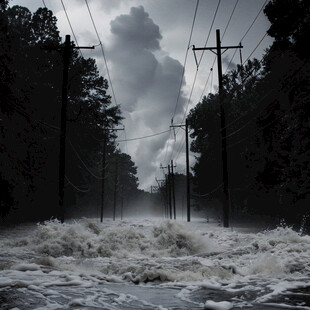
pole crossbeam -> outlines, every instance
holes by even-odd
[[[219,48],[217,47],[202,47],[196,48],[194,44],[192,49],[193,51],[200,50],[216,50]],[[244,47],[242,45],[238,45],[236,46],[221,46],[220,49],[225,49],[225,51],[229,49],[242,48]]]

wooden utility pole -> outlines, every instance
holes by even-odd
[[[71,45],[70,39],[70,35],[66,35],[64,48],[63,49],[63,66],[62,95],[61,116],[60,139],[59,165],[59,207],[60,217],[62,224],[64,221],[64,189],[65,169],[66,135],[66,127],[67,117],[66,117],[68,97],[67,95],[68,91],[68,73],[70,57]]]
[[[122,184],[121,189],[121,220],[123,220],[123,207],[124,193],[124,187]]]
[[[94,49],[94,46],[90,47],[81,47],[71,46],[70,35],[66,35],[64,45],[60,46],[47,47],[43,47],[43,49],[48,50],[58,50],[63,52],[63,66],[62,89],[62,96],[61,113],[60,136],[59,164],[59,208],[57,214],[63,224],[65,212],[64,208],[64,189],[65,171],[66,149],[66,128],[67,116],[68,90],[68,75],[70,59],[71,51],[73,49]]]
[[[117,193],[118,177],[118,163],[116,159],[115,162],[115,168],[114,185],[114,197],[113,214],[113,221],[115,221],[116,217],[116,203]]]
[[[174,176],[174,172],[173,168],[177,166],[174,166],[173,164],[173,160],[171,160],[171,176],[172,198],[173,210],[174,216],[174,220],[176,220],[176,208],[175,195],[175,191]]]
[[[164,167],[160,163],[160,168],[163,169],[163,172],[165,176],[166,190],[166,196],[165,194],[166,198],[165,211],[166,218],[168,218],[169,201],[169,180],[168,175],[164,173],[164,169],[168,168],[168,166]]]
[[[168,165],[168,188],[169,210],[169,216],[171,220],[172,218],[172,203],[171,186],[171,172],[170,165]]]
[[[104,202],[105,184],[105,175],[106,157],[107,140],[108,132],[111,131],[117,131],[124,130],[124,128],[105,128],[104,131],[103,145],[102,164],[102,175],[101,194],[101,207],[100,218],[100,222],[103,222],[103,218]]]
[[[229,227],[229,204],[228,181],[228,174],[227,153],[226,126],[225,115],[225,111],[223,101],[223,89],[222,66],[222,59],[221,61],[222,50],[227,51],[225,50],[238,48],[240,49],[244,47],[240,44],[237,46],[221,46],[220,35],[220,31],[218,28],[216,31],[216,47],[209,47],[197,48],[193,45],[193,51],[200,50],[209,50],[213,52],[215,49],[217,57],[218,73],[219,93],[220,107],[221,131],[221,137],[222,145],[221,143],[222,163],[223,189],[224,198],[223,205],[223,221],[224,227]]]
[[[105,174],[106,156],[106,149],[107,139],[107,135],[106,131],[104,131],[103,146],[102,163],[102,172],[101,197],[101,206],[100,221],[103,222],[103,218],[104,202],[105,183]]]
[[[166,206],[165,197],[163,190],[163,186],[161,185],[166,181],[164,180],[158,180],[156,177],[155,179],[158,185],[158,188],[160,192],[162,201],[163,201],[164,207],[164,213],[165,215],[165,210]]]
[[[187,182],[186,186],[187,192],[187,220],[189,223],[191,219],[190,202],[190,176],[189,157],[189,149],[188,130],[188,121],[187,118],[184,126],[184,124],[176,125],[172,125],[169,127],[179,127],[184,129],[183,127],[185,127],[185,132],[186,146],[186,178]]]
[[[190,206],[190,177],[189,158],[189,149],[188,130],[188,119],[186,119],[185,129],[186,145],[186,169],[187,187],[187,220],[189,223],[191,219]]]

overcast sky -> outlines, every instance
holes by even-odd
[[[217,68],[215,64],[212,80],[210,73],[215,55],[207,50],[203,55],[194,88],[192,88],[196,71],[196,66],[192,49],[189,50],[185,68],[185,74],[180,94],[178,98],[183,68],[197,1],[193,0],[87,0],[104,49],[115,95],[116,102],[121,106],[126,131],[120,133],[118,141],[151,135],[169,130],[172,117],[175,125],[184,122],[184,116],[197,104],[204,93],[216,92],[217,82]],[[220,29],[222,36],[231,16],[230,22],[221,45],[239,45],[242,38],[242,56],[244,62],[257,46],[251,58],[261,59],[265,49],[273,42],[267,35],[257,47],[270,25],[262,11],[251,28],[250,27],[266,0],[221,0],[218,8],[219,0],[200,0],[190,45],[198,47],[204,46],[209,35],[207,46],[215,46],[215,29]],[[184,130],[175,130],[176,136],[172,131],[144,139],[118,143],[122,151],[130,154],[138,169],[140,188],[150,190],[150,185],[156,185],[155,177],[162,179],[161,163],[165,166],[173,159],[177,164],[176,172],[185,173],[185,157]],[[95,45],[99,43],[84,0],[63,0],[66,9],[79,45]],[[67,33],[73,37],[60,0],[13,0],[10,5],[19,4],[27,7],[33,11],[44,4],[53,11],[58,20],[58,27],[63,38]],[[100,48],[98,47],[93,51],[83,51],[83,56],[96,58],[100,72],[107,78],[107,72]],[[234,50],[227,50],[223,56],[223,73],[227,71],[227,65],[231,62],[231,69],[240,62],[239,52],[232,58]],[[217,7],[218,10],[211,30],[211,26]],[[191,153],[191,164],[195,158]],[[197,53],[197,58],[201,58],[201,53]],[[209,83],[205,83],[210,75]],[[234,7],[235,11],[231,18]]]

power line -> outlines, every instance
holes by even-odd
[[[239,1],[240,0],[236,0],[235,4],[232,11],[226,26],[222,36],[222,40],[223,39],[225,35],[227,30],[232,18],[236,8]]]
[[[66,185],[70,184],[68,185],[70,185],[75,189],[80,192],[84,192],[83,193],[91,191],[90,190],[90,188],[89,188],[85,190],[79,188],[79,187],[75,185],[69,180],[67,176],[65,176],[66,180],[67,180],[67,184]]]
[[[242,126],[231,133],[227,135],[226,134],[226,138],[230,137],[236,134],[249,125],[257,116],[263,112],[264,112],[264,109],[262,109],[262,110],[258,112],[251,118]],[[269,90],[256,104],[259,104],[261,102],[272,93],[275,89],[273,89]]]
[[[192,24],[189,38],[187,48],[183,65],[182,78],[181,76],[180,84],[178,92],[177,98],[173,115],[172,119],[174,119],[174,115],[175,116],[178,103],[181,91],[182,85],[184,79],[185,69],[186,64],[189,50],[194,27],[195,22],[198,8],[199,4],[199,0],[197,0],[195,10]]]
[[[266,5],[268,1],[269,0],[266,0],[261,8],[257,14],[248,28],[245,33],[240,40],[241,43],[248,34],[251,29],[255,23],[257,19]],[[232,62],[234,58],[237,51],[236,49],[235,51],[226,70],[225,73],[225,75]],[[252,56],[252,53],[251,54]]]
[[[205,42],[204,46],[205,48],[207,44],[215,21],[218,11],[221,1],[222,0],[219,0],[215,11],[211,25],[207,38]],[[198,65],[197,67],[201,66],[200,65],[205,51],[203,49],[203,51],[199,60]]]
[[[73,145],[69,139],[68,140],[70,145],[72,149],[76,155],[79,160],[85,168],[93,177],[97,179],[102,180],[102,177],[95,175],[87,166],[78,153]]]
[[[223,186],[223,183],[222,183],[215,188],[209,192],[205,194],[192,194],[193,196],[198,197],[206,197],[212,194],[218,190]]]
[[[199,102],[201,102],[203,95],[205,91],[211,74],[212,74],[211,81],[211,90],[212,92],[212,88],[213,70],[216,59],[216,55],[214,58],[214,60],[211,69],[204,87],[202,94],[201,94]],[[225,36],[226,32],[231,21],[235,11],[238,4],[239,0],[236,0],[235,4],[229,18],[224,31],[222,35],[221,40],[223,40]],[[237,49],[236,49],[234,53],[236,53]]]
[[[269,0],[266,0],[261,8],[255,17],[253,21],[250,25],[249,27],[241,39],[240,42],[244,41],[243,40],[247,35],[254,24],[262,11]]]
[[[213,73],[213,69],[216,59],[216,57],[215,57],[211,68],[207,79],[203,90],[199,100],[199,102],[201,102],[206,89],[210,78],[211,76],[211,88],[212,90],[212,85]]]
[[[88,12],[90,16],[94,29],[101,48],[101,50],[106,68],[109,81],[114,100],[116,106],[118,106],[114,90],[112,83],[112,81],[107,63],[106,57],[104,52],[103,45],[100,39],[100,38],[96,25],[94,21],[94,19],[89,6],[87,0],[85,0],[86,6],[87,6]]]
[[[267,31],[262,38],[258,43],[254,49],[247,58],[242,64],[243,65],[245,64],[256,50],[265,38],[267,35]]]
[[[167,141],[166,142],[166,148],[164,160],[163,162],[165,163],[167,158],[168,152],[168,147],[170,143],[169,144],[172,130],[170,127],[169,132],[169,137]]]
[[[126,129],[124,125],[124,132],[125,138],[126,142],[125,140],[126,144],[126,148],[127,154],[129,154],[127,140],[127,138]]]
[[[69,17],[67,13],[67,11],[63,2],[63,0],[61,0],[62,6],[63,8],[68,22],[72,33],[75,40],[77,46],[79,46],[76,36],[71,23]],[[79,48],[79,51],[82,57],[83,57],[82,51]]]
[[[267,0],[266,0],[261,8],[257,14],[247,30],[240,41],[241,42],[247,35],[265,6],[267,2]],[[211,27],[206,40],[205,46],[206,46],[210,36],[219,7],[220,3],[220,0],[219,1],[215,11],[211,25]],[[237,6],[239,0],[237,0],[234,6],[224,31],[222,38],[223,39],[225,35],[232,18]],[[184,121],[185,116],[187,112],[189,104],[197,77],[197,70],[195,76],[194,80],[189,98],[186,108],[184,116],[182,121]],[[200,102],[207,85],[212,71],[210,71],[210,72],[205,85],[204,89],[200,98]],[[251,56],[261,43],[267,34],[267,32],[252,52],[249,57]],[[204,53],[204,49],[203,52],[198,63],[198,68],[200,64]],[[237,50],[235,50],[234,54],[226,71],[227,71],[235,55]],[[181,147],[177,153],[178,157],[181,151]],[[212,70],[216,60],[216,56],[213,63],[212,68]]]
[[[125,142],[139,140],[149,138],[163,134],[168,132],[172,130],[170,129],[165,131],[160,132],[150,135],[139,137],[127,139],[121,140],[117,140],[115,141],[116,143]]]
[[[15,109],[15,111],[29,120],[31,120],[43,126],[51,129],[58,132],[61,130],[59,128],[53,125],[51,125],[41,120],[38,120],[34,118],[28,113],[20,109],[16,103],[11,99],[5,96],[1,93],[0,92],[1,97],[10,105]]]
[[[181,122],[184,123],[184,121],[186,117],[188,109],[191,99],[196,82],[198,73],[199,66],[202,60],[204,53],[204,51],[203,51],[198,63],[197,64],[197,68],[193,82],[186,106],[184,114]],[[219,0],[215,11],[213,17],[208,35],[205,42],[205,46],[206,46],[209,40],[210,35],[213,28],[214,23],[216,18],[221,1],[222,0]],[[170,157],[172,158],[174,147],[172,149],[171,155]],[[179,131],[179,129],[176,134],[177,135]],[[175,146],[175,141],[174,144]]]

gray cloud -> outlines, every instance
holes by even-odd
[[[145,11],[143,7],[132,7],[128,15],[120,15],[111,22],[111,44],[108,49],[109,59],[111,63],[114,79],[113,85],[119,102],[126,117],[125,123],[128,133],[128,138],[142,136],[151,134],[169,129],[170,121],[174,113],[183,67],[180,62],[167,55],[160,47],[162,36],[158,27]],[[169,135],[165,134],[148,139],[130,142],[130,154],[138,167],[138,174],[142,187],[149,186],[154,179],[156,169],[161,164],[155,160],[164,157],[164,146]],[[175,116],[183,115],[184,111],[185,99],[181,92]]]
[[[143,6],[138,7],[132,7],[129,15],[121,15],[111,22],[111,31],[115,36],[118,41],[122,44],[126,43],[125,44],[129,47],[141,48],[153,50],[159,50],[159,40],[162,39],[158,26],[154,24],[153,20],[149,18],[149,14],[145,12]]]

